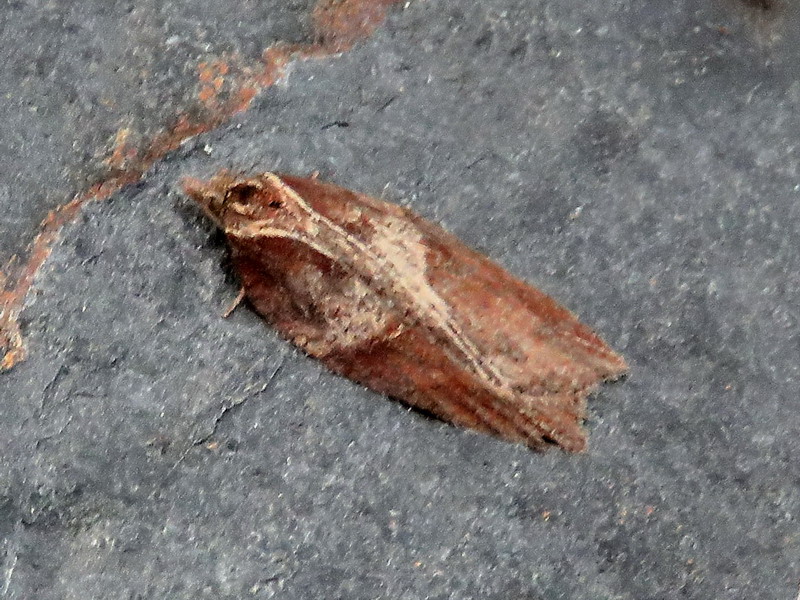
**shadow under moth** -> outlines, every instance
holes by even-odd
[[[310,178],[268,173],[247,178],[223,171],[207,181],[186,177],[182,187],[225,233],[244,292],[251,305],[285,337],[337,373],[451,423],[488,433],[538,449],[554,443],[569,451],[581,451],[586,444],[583,420],[587,395],[602,381],[616,378],[626,370],[625,361],[571,313],[547,295],[521,281],[450,234],[406,208]]]

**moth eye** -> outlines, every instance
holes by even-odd
[[[226,201],[237,202],[241,204],[248,204],[254,201],[260,190],[256,187],[246,182],[244,183],[239,183],[229,188],[226,194]]]
[[[226,194],[226,201],[237,205],[239,211],[250,212],[255,212],[266,208],[275,210],[283,208],[285,204],[279,193],[274,190],[251,184],[247,182],[241,182],[231,187]]]

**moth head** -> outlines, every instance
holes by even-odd
[[[280,185],[276,185],[268,175],[253,178],[237,177],[224,170],[207,181],[187,177],[182,182],[184,192],[198,203],[209,217],[222,229],[236,229],[249,222],[279,219],[287,208],[287,200]]]

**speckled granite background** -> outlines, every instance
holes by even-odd
[[[738,1],[603,3],[492,0],[482,3],[417,0],[398,7],[375,36],[342,55],[293,64],[287,76],[228,124],[192,140],[154,165],[141,182],[83,210],[44,265],[22,316],[30,358],[0,377],[0,592],[8,598],[279,598],[794,599],[800,582],[800,412],[800,221],[798,168],[800,15],[791,3]],[[603,387],[590,403],[590,450],[584,455],[542,454],[433,421],[332,374],[282,341],[245,307],[220,317],[238,290],[228,268],[223,239],[177,189],[181,175],[207,176],[221,167],[311,173],[364,192],[408,204],[569,306],[627,358],[632,370],[627,380]],[[0,133],[0,246],[7,255],[20,250],[45,212],[91,182],[107,140],[126,118],[138,119],[137,132],[157,127],[195,91],[186,74],[207,50],[256,54],[274,39],[305,39],[309,3],[238,2],[236,16],[211,2],[85,2],[71,9],[47,2],[9,2],[1,10],[0,48],[8,66]],[[117,98],[106,110],[100,97]]]

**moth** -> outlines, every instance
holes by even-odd
[[[186,177],[182,187],[225,234],[245,294],[251,305],[285,337],[337,373],[451,423],[540,449],[554,443],[569,451],[583,451],[587,438],[582,427],[587,396],[601,382],[619,377],[626,369],[625,361],[570,312],[547,295],[515,277],[438,226],[403,207],[312,178],[270,173],[249,177],[223,171],[206,181]]]

